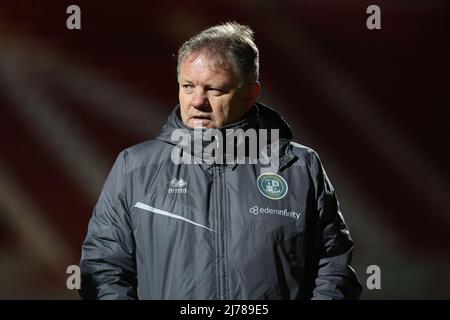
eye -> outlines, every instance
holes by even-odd
[[[185,89],[192,89],[193,87],[193,85],[189,84],[184,84],[181,86]]]
[[[225,92],[221,89],[217,88],[209,88],[206,90],[210,92],[214,95],[220,95],[224,93]]]

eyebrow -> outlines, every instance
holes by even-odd
[[[191,83],[193,82],[187,79],[181,78],[180,76],[179,80],[180,84],[182,82],[186,82]]]
[[[201,86],[205,88],[206,89],[217,89],[221,90],[226,91],[230,90],[232,88],[232,84],[230,83],[220,84],[206,83]],[[194,84],[194,82],[188,79],[181,77],[180,76],[179,83],[180,85],[185,84]]]
[[[203,85],[202,86],[207,89],[214,88],[221,89],[225,89],[229,87],[228,85],[223,85],[207,83]],[[184,83],[193,84],[193,82],[189,80],[183,79],[181,79],[180,83]]]

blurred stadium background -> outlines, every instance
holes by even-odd
[[[362,299],[450,299],[450,223],[449,126],[450,86],[449,1],[367,1],[363,0],[317,1],[180,1],[40,1],[0,0],[0,299],[78,299],[77,293],[66,289],[66,266],[78,263],[87,224],[105,178],[119,151],[156,135],[177,101],[176,52],[183,41],[203,29],[217,23],[233,20],[250,25],[254,29],[261,56],[262,102],[276,107],[292,126],[296,141],[311,147],[318,152],[337,191],[341,206],[355,241],[354,266],[364,286],[367,278],[366,268],[373,263],[381,267],[381,290],[364,290]],[[382,12],[382,30],[370,31],[366,28],[366,7],[371,4],[380,5]],[[82,28],[79,32],[66,29],[66,9],[71,3],[81,6]]]

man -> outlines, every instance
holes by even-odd
[[[358,298],[362,289],[350,264],[353,244],[338,206],[338,200],[315,151],[291,141],[292,133],[288,125],[274,110],[256,101],[261,87],[258,82],[259,56],[251,28],[234,23],[227,23],[210,28],[193,37],[180,48],[178,58],[179,105],[174,110],[157,138],[129,148],[120,153],[104,186],[90,222],[86,239],[83,244],[81,262],[82,280],[81,297],[89,299],[336,299]],[[276,165],[264,166],[262,152],[254,153],[253,143],[245,146],[244,153],[237,156],[232,154],[252,135],[247,135],[242,139],[227,139],[236,129],[240,132],[274,130],[277,134],[266,140],[258,135],[259,151],[267,147]],[[180,137],[193,139],[180,144]],[[209,148],[215,152],[204,152]],[[209,139],[202,139],[209,133]]]

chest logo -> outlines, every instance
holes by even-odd
[[[168,194],[169,193],[187,193],[187,182],[181,178],[178,180],[175,178],[169,182]]]
[[[259,176],[257,180],[257,185],[260,192],[266,197],[273,200],[277,200],[281,199],[285,197],[288,191],[288,185],[284,178],[277,174],[271,173],[264,173]]]

